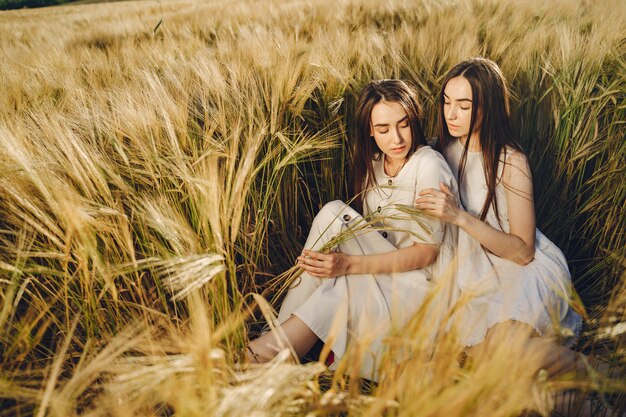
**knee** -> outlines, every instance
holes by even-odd
[[[334,200],[324,205],[316,217],[316,219],[323,219],[327,223],[331,221],[336,220],[342,223],[349,223],[360,215],[353,209],[347,204],[340,200]]]
[[[345,226],[351,223],[356,219],[360,218],[360,214],[340,200],[335,200],[323,206],[313,220],[307,241],[305,247],[310,249],[317,250],[327,242],[334,236],[342,232]]]
[[[318,214],[318,216],[321,216],[333,218],[338,216],[340,214],[347,208],[350,208],[347,204],[340,200],[335,200],[325,204],[321,209]]]

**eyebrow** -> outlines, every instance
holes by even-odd
[[[389,124],[387,123],[377,123],[379,124],[375,124],[374,127],[382,127],[389,126]],[[400,123],[408,119],[408,115],[405,115],[404,117],[396,122],[396,124]]]
[[[468,98],[462,98],[460,99],[455,100],[457,101],[470,102],[471,104],[472,100]],[[445,93],[443,94],[445,98],[450,99]]]

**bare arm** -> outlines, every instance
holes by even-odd
[[[423,190],[416,202],[417,207],[432,215],[462,228],[488,250],[497,256],[525,265],[533,260],[535,247],[535,217],[531,174],[526,157],[522,154],[515,152],[508,159],[503,172],[503,180],[507,202],[509,222],[509,234],[496,229],[458,207],[446,186],[442,185],[440,190],[431,189]]]
[[[425,227],[414,223],[408,228],[414,227],[416,232],[421,230],[432,238],[427,244],[417,240],[410,246],[380,254],[364,255],[348,255],[337,252],[322,253],[305,250],[298,260],[300,266],[315,277],[326,278],[347,274],[383,273],[402,272],[426,267],[430,265],[436,260],[439,250],[439,245],[443,240],[445,224],[437,219],[424,219],[428,223]],[[437,187],[441,182],[450,183],[456,189],[454,178],[447,164],[441,155],[436,152],[427,150],[420,159],[416,173],[415,189],[416,193],[425,188]]]
[[[381,273],[402,272],[425,267],[433,263],[438,253],[436,246],[414,242],[412,246],[381,254],[369,255],[348,255],[337,252],[323,253],[308,250],[304,250],[302,255],[298,258],[299,266],[315,277],[324,278],[330,278],[346,274]]]

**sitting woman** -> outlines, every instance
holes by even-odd
[[[571,284],[567,263],[562,251],[536,228],[533,198],[533,183],[527,158],[515,140],[510,121],[508,92],[503,75],[495,62],[481,58],[473,58],[456,65],[445,77],[439,99],[440,147],[458,181],[462,206],[458,204],[456,193],[444,184],[420,192],[416,207],[440,220],[458,226],[458,285],[461,291],[475,295],[460,315],[459,333],[463,344],[469,347],[470,356],[488,352],[492,341],[500,342],[513,334],[529,333],[527,340],[529,350],[534,346],[550,353],[545,359],[545,366],[553,375],[585,366],[579,361],[580,355],[560,344],[554,336],[575,336],[581,327],[581,317],[570,308]]]
[[[319,338],[331,347],[336,364],[346,353],[348,348],[359,346],[364,353],[360,359],[360,376],[377,381],[377,364],[383,349],[382,339],[391,326],[403,324],[420,306],[452,259],[457,228],[433,218],[420,219],[409,215],[418,192],[444,184],[455,193],[456,181],[443,157],[427,145],[420,123],[421,110],[414,91],[404,82],[397,80],[373,81],[362,90],[356,106],[356,141],[353,154],[355,202],[361,214],[343,202],[337,201],[326,204],[315,218],[298,264],[304,270],[288,291],[278,317],[279,326],[248,344],[248,359],[252,362],[264,362],[276,356],[280,344],[288,343],[299,357],[304,356]]]

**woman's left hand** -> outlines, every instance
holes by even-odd
[[[438,218],[445,222],[453,224],[457,224],[458,220],[462,214],[463,210],[459,206],[454,196],[448,187],[444,184],[440,182],[440,191],[433,188],[424,189],[419,194],[420,197],[415,200],[415,207],[421,210],[427,214]]]
[[[337,252],[323,253],[304,249],[302,253],[298,258],[298,265],[311,275],[318,278],[333,278],[338,276],[347,274],[349,265],[349,257],[343,253]]]

